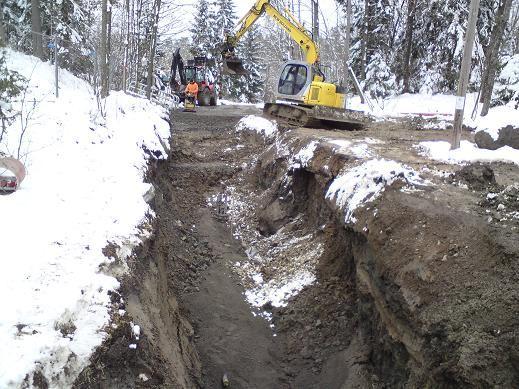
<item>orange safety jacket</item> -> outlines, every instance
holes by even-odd
[[[197,83],[190,83],[186,86],[185,93],[188,94],[192,94],[196,96],[197,95],[199,90],[198,85]]]

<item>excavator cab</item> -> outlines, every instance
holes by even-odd
[[[303,96],[305,91],[312,81],[312,70],[308,63],[300,61],[292,61],[284,64],[280,76],[278,84],[278,93],[279,97],[294,100],[303,101]]]

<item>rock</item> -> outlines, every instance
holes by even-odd
[[[479,148],[494,150],[504,146],[509,146],[515,149],[519,149],[519,127],[515,127],[511,125],[509,125],[498,130],[499,135],[497,140],[494,140],[488,132],[484,131],[478,131],[475,136],[475,141]]]

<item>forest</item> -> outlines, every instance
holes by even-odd
[[[57,44],[60,65],[87,80],[106,96],[110,90],[125,90],[130,84],[145,83],[148,96],[154,86],[154,74],[161,72],[168,76],[173,52],[180,47],[184,56],[205,55],[216,60],[213,72],[219,78],[221,62],[220,50],[226,35],[232,32],[239,18],[233,0],[200,0],[193,4],[178,0],[30,0],[2,0],[0,38],[3,43],[44,59],[52,59]],[[320,48],[321,62],[334,82],[340,82],[346,78],[348,64],[352,67],[364,90],[374,99],[381,101],[386,98],[404,93],[454,93],[457,85],[468,15],[469,0],[335,0],[335,7],[320,7],[321,22],[302,21],[306,28],[311,31]],[[473,53],[469,91],[478,92],[487,112],[490,106],[519,100],[519,0],[481,0],[477,24],[477,35]],[[284,60],[300,58],[300,50],[277,24],[264,17],[239,43],[237,50],[250,74],[243,77],[221,77],[223,97],[245,103],[262,101],[264,89]],[[280,10],[301,16],[301,9],[310,9],[315,0],[282,1],[272,0],[272,4]]]

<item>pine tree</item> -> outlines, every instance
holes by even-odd
[[[5,64],[6,62],[6,58],[5,51],[1,51],[0,54],[0,144],[7,134],[7,128],[18,115],[19,113],[12,109],[11,101],[22,92],[23,85],[26,80],[18,73],[7,68]]]
[[[211,56],[214,48],[213,30],[214,24],[214,15],[210,8],[207,0],[201,0],[197,2],[196,11],[196,16],[192,28],[190,29],[190,33],[192,41],[191,47],[191,51],[194,56],[203,55]]]
[[[215,15],[214,34],[215,37],[218,42],[224,42],[226,35],[231,34],[234,28],[237,19],[236,14],[234,8],[234,4],[233,0],[218,0],[214,2],[216,17]]]
[[[259,32],[255,29],[251,29],[242,39],[241,43],[237,46],[237,53],[239,57],[243,62],[244,67],[248,72],[248,74],[237,78],[231,78],[228,87],[228,93],[231,98],[243,102],[255,103],[262,99],[264,81],[262,76],[264,68],[260,61],[258,42]]]
[[[222,0],[214,2],[215,14],[215,19],[212,32],[214,39],[212,49],[212,55],[217,61],[217,65],[214,70],[214,73],[220,78],[222,87],[222,94],[236,99],[236,89],[240,88],[239,84],[243,82],[240,77],[225,75],[219,75],[219,70],[221,67],[221,61],[220,52],[227,35],[232,33],[235,25],[236,19],[233,0]],[[239,50],[237,49],[237,54],[239,54]]]

